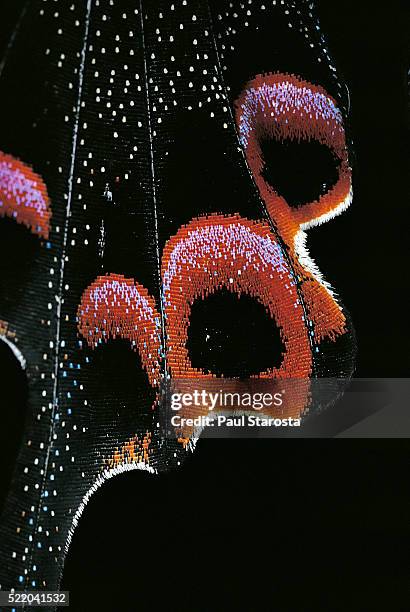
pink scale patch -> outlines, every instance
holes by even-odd
[[[42,179],[31,168],[15,158],[0,151],[0,216],[7,216],[29,228],[31,232],[45,239],[49,237],[51,213],[50,203],[46,187]]]

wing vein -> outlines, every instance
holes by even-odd
[[[83,45],[80,57],[77,100],[75,110],[71,155],[71,160],[68,181],[68,191],[61,258],[59,274],[58,294],[56,296],[57,305],[56,314],[56,327],[54,353],[54,373],[52,403],[51,423],[41,485],[34,529],[35,534],[38,522],[43,503],[42,497],[46,480],[55,424],[55,419],[56,409],[58,405],[58,373],[60,349],[62,299],[66,255],[72,200],[79,125],[83,89],[84,73],[93,0],[87,0]],[[30,560],[29,567],[31,567],[31,562],[33,551],[33,544],[31,544],[30,551]],[[28,583],[29,575],[27,574],[26,580]]]
[[[150,147],[150,163],[152,182],[153,210],[154,216],[155,243],[157,262],[157,270],[160,299],[160,308],[162,339],[162,349],[164,361],[165,375],[167,371],[165,344],[166,339],[165,330],[164,298],[161,277],[161,271],[159,247],[158,215],[157,212],[157,199],[154,157],[154,151],[152,127],[151,116],[151,105],[149,89],[149,78],[145,36],[143,18],[143,13],[142,0],[139,0],[141,31],[143,53],[144,71],[144,77],[146,97],[147,113],[149,139]]]

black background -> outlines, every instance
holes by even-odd
[[[67,559],[63,587],[71,591],[72,610],[271,610],[405,610],[406,542],[408,442],[397,440],[306,440],[238,441],[202,440],[181,471],[156,478],[134,472],[112,480],[94,495],[77,530]],[[317,3],[320,19],[339,72],[349,86],[351,102],[351,130],[355,143],[354,176],[354,201],[351,209],[325,227],[311,230],[308,245],[321,270],[337,288],[354,321],[359,348],[357,377],[408,377],[408,310],[406,298],[408,251],[407,223],[408,181],[407,23],[409,17],[405,2],[394,0],[380,5],[369,0],[322,1]],[[3,20],[2,45],[21,4],[20,0]]]

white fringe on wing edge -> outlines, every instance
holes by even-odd
[[[65,554],[67,554],[76,527],[83,512],[93,493],[95,493],[102,484],[113,477],[128,471],[137,470],[143,470],[153,474],[157,474],[157,471],[146,463],[142,462],[137,463],[125,463],[110,469],[105,470],[98,475],[83,498],[74,516],[67,538],[65,545]]]
[[[0,340],[4,342],[11,350],[16,358],[19,362],[23,370],[25,370],[27,365],[26,360],[21,352],[14,343],[9,340],[6,336],[0,335]]]
[[[76,528],[83,512],[93,493],[94,493],[108,480],[115,476],[129,471],[138,470],[146,471],[152,474],[158,474],[158,470],[152,467],[148,464],[144,462],[132,463],[123,463],[113,468],[107,469],[98,474],[94,482],[84,496],[73,518],[67,537],[65,545],[65,554],[67,554]],[[189,442],[186,448],[186,451],[194,451],[198,438],[192,438]]]
[[[300,225],[300,229],[295,236],[294,243],[295,252],[302,266],[315,277],[334,299],[336,296],[334,291],[330,284],[324,279],[316,263],[311,257],[306,246],[307,235],[306,232],[309,228],[320,225],[340,214],[350,206],[353,198],[353,191],[351,187],[347,196],[336,208],[318,217]]]

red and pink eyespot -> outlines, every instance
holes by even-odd
[[[266,203],[270,215],[284,235],[285,240],[291,242],[297,231],[325,221],[340,212],[349,205],[351,198],[351,169],[349,165],[343,117],[334,100],[322,87],[312,84],[293,75],[282,74],[258,75],[249,83],[237,100],[235,106],[237,127],[241,144],[262,197]],[[334,185],[326,192],[313,200],[295,208],[290,206],[286,199],[280,195],[274,185],[269,184],[264,177],[265,161],[260,147],[263,139],[272,139],[278,141],[317,142],[329,149],[336,160],[338,177]]]

